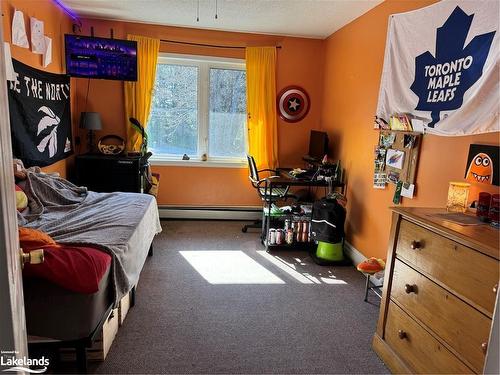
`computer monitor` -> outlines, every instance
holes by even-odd
[[[321,131],[311,130],[310,136],[309,149],[308,157],[318,160],[323,159],[324,155],[328,153],[328,144],[329,142],[327,133]]]

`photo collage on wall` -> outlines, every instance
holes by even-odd
[[[401,196],[413,198],[415,187],[414,183],[418,157],[420,146],[421,134],[410,132],[383,130],[380,132],[379,141],[374,150],[374,172],[373,187],[376,189],[385,189],[388,183],[396,185],[397,196],[395,196],[394,203],[399,203]]]

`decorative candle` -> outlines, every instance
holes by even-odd
[[[450,182],[449,186],[447,204],[447,210],[451,212],[467,212],[467,203],[469,192],[470,184],[461,182]]]

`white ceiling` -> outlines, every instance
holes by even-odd
[[[97,18],[131,21],[145,23],[230,31],[234,31],[297,36],[313,38],[325,38],[382,2],[382,0],[199,0],[199,22],[196,21],[198,0],[61,0],[65,5],[82,17]],[[216,1],[218,6],[218,19],[215,19]]]

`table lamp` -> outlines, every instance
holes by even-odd
[[[81,115],[79,128],[88,130],[87,136],[88,148],[88,153],[93,153],[95,149],[94,138],[93,130],[102,130],[102,124],[99,112],[82,112]]]
[[[470,184],[461,182],[450,182],[449,185],[447,204],[446,207],[448,211],[453,212],[460,212],[465,213],[467,210],[467,204],[469,192]]]

